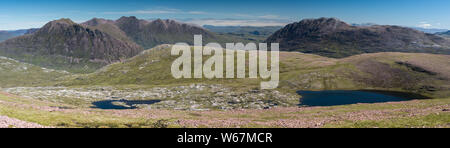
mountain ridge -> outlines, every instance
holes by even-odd
[[[161,44],[174,44],[180,42],[185,42],[192,45],[193,43],[193,36],[197,34],[203,35],[203,39],[207,42],[217,42],[221,39],[213,33],[206,30],[204,28],[168,19],[167,20],[157,19],[152,21],[142,20],[132,16],[130,17],[122,17],[114,22],[122,30],[126,33],[128,37],[146,49],[154,47]]]
[[[353,26],[335,18],[320,18],[318,19],[306,19],[299,22],[290,24],[276,32],[265,41],[268,42],[275,42],[280,43],[280,50],[287,51],[298,51],[308,53],[314,53],[324,56],[341,58],[364,53],[387,52],[416,52],[446,54],[450,54],[450,42],[447,40],[438,36],[421,32],[414,29],[404,27],[385,25],[363,26]]]

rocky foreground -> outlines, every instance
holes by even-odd
[[[47,128],[49,127],[44,126],[34,123],[18,120],[19,119],[10,118],[6,116],[0,116],[0,128]]]
[[[405,102],[380,103],[376,104],[360,104],[326,107],[277,107],[266,109],[245,109],[197,111],[199,110],[191,110],[155,109],[144,108],[117,110],[102,109],[81,107],[55,102],[50,100],[29,98],[0,92],[0,127],[7,128],[21,127],[30,128],[52,127],[65,128],[69,127],[82,128],[178,128],[182,127],[193,128],[199,127],[222,128],[265,128],[269,127],[278,128],[310,128],[333,127],[368,127],[372,128],[381,127],[390,128],[394,127],[407,128],[420,128],[429,127],[446,128],[450,127],[450,98],[405,101]],[[39,124],[30,123],[34,122]]]

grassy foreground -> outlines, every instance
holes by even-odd
[[[69,105],[37,100],[32,98],[26,98],[4,93],[0,93],[0,115],[6,116],[24,121],[37,123],[45,126],[67,128],[67,127],[86,128],[167,128],[186,127],[190,128],[195,127],[223,127],[228,128],[232,127],[245,128],[268,127],[283,128],[288,127],[293,128],[314,127],[349,127],[353,128],[368,127],[399,127],[403,128],[416,127],[442,127],[446,128],[450,127],[450,98],[422,100],[416,100],[403,102],[372,104],[362,104],[326,107],[311,107],[305,108],[291,107],[285,108],[279,107],[266,110],[256,110],[251,109],[222,111],[218,110],[214,111],[191,111],[138,109],[134,110],[103,110],[84,107],[78,107]]]

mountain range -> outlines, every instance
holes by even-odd
[[[275,33],[266,40],[266,42],[276,42],[280,43],[280,49],[284,51],[297,51],[307,53],[312,53],[329,57],[336,57],[340,58],[363,53],[389,52],[410,52],[427,53],[450,54],[450,41],[436,35],[426,33],[405,27],[384,25],[362,26],[358,26],[350,25],[344,22],[334,18],[322,18],[318,19],[306,19],[299,22],[290,24]]]
[[[142,51],[163,44],[172,44],[180,42],[185,42],[192,45],[194,34],[203,34],[203,43],[217,42],[222,44],[232,42],[259,42],[280,43],[281,51],[295,51],[336,58],[341,58],[364,53],[389,52],[406,52],[450,54],[450,41],[442,37],[445,33],[441,35],[429,34],[406,27],[383,25],[351,25],[334,18],[305,19],[299,22],[290,24],[284,27],[254,27],[206,26],[202,27],[171,20],[164,20],[158,19],[150,21],[132,17],[122,17],[117,20],[111,20],[95,18],[80,24],[75,23],[69,19],[62,19],[49,22],[39,29],[17,31],[16,35],[22,35],[0,42],[0,55],[47,68],[52,68],[77,73],[90,73],[106,65],[133,57]]]
[[[201,27],[178,22],[171,20],[163,20],[159,19],[153,21],[141,20],[134,17],[122,17],[116,21],[96,18],[80,24],[75,23],[69,19],[61,19],[50,22],[38,30],[25,35],[10,39],[0,43],[0,55],[13,58],[21,61],[30,63],[45,67],[84,73],[92,72],[105,65],[132,57],[144,50],[160,44],[174,44],[180,42],[185,42],[189,44],[193,44],[193,38],[194,34],[202,34],[205,42],[220,42],[224,43],[231,40],[217,36],[213,33]]]
[[[436,33],[449,31],[448,29],[444,29],[430,28],[413,27],[411,28],[427,33],[434,34]]]

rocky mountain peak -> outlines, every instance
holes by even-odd
[[[288,51],[299,51],[307,53],[313,53],[330,57],[345,57],[357,54],[391,51],[400,52],[417,52],[450,54],[450,42],[439,36],[428,34],[405,27],[384,25],[364,26],[353,26],[335,18],[319,18],[317,19],[306,19],[299,22],[290,24],[276,32],[266,40],[266,42],[273,43],[280,43],[280,49]]]
[[[111,20],[109,20],[98,18],[94,18],[90,20],[83,23],[81,24],[91,26],[97,26],[102,24],[113,23],[115,22]]]
[[[351,25],[348,24],[338,19],[334,18],[321,18],[317,19],[307,19],[303,20],[298,23],[294,23],[289,25],[293,28],[291,29],[301,30],[304,32],[308,32],[327,33],[332,32],[338,30],[342,30],[351,28]]]
[[[43,26],[43,27],[36,31],[38,33],[48,33],[58,31],[56,32],[61,32],[65,30],[65,28],[72,27],[72,26],[76,26],[79,24],[74,23],[72,20],[63,18],[64,19],[55,20],[48,23]]]

